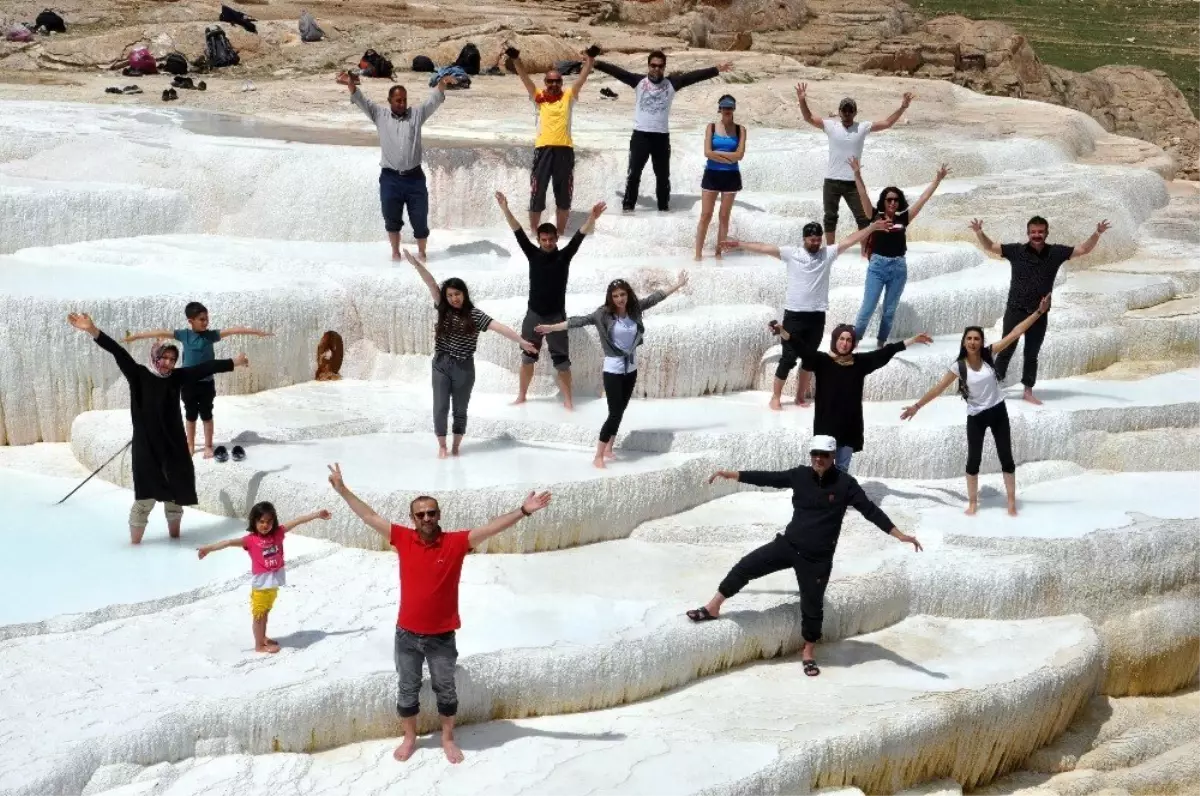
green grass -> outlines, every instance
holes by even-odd
[[[1084,72],[1103,65],[1133,65],[1158,69],[1168,74],[1186,97],[1194,113],[1200,113],[1200,6],[1193,0],[1000,0],[909,0],[914,7],[929,17],[955,13],[974,19],[999,21],[1009,24],[1028,39],[1043,62],[1075,71]]]

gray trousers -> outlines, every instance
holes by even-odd
[[[143,528],[147,526],[150,515],[156,503],[156,499],[149,498],[135,501],[131,507],[129,515],[129,523],[131,527]],[[178,523],[181,519],[183,512],[183,507],[169,501],[163,501],[164,513],[169,524]]]
[[[447,434],[447,419],[453,404],[453,423],[452,430],[454,435],[465,434],[467,419],[467,411],[475,379],[475,372],[473,358],[460,359],[441,353],[435,355],[432,366],[433,412],[435,435],[444,438]]]
[[[423,678],[423,663],[428,663],[431,681],[439,715],[449,717],[456,715],[458,704],[455,682],[457,651],[454,631],[436,635],[424,635],[397,628],[395,636],[394,658],[399,680],[397,710],[401,718],[410,718],[419,714],[419,694]]]

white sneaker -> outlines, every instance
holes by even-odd
[[[247,79],[243,84],[242,88],[242,92],[247,92],[257,90],[252,80]]]

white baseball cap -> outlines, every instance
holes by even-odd
[[[811,440],[809,447],[809,451],[817,451],[829,453],[835,453],[837,448],[836,440],[832,436],[824,435],[815,435]]]

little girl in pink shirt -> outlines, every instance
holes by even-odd
[[[254,505],[250,511],[247,534],[243,537],[198,547],[198,558],[203,559],[211,552],[232,547],[240,547],[246,550],[251,559],[252,566],[251,601],[252,623],[256,652],[277,653],[281,647],[266,635],[267,621],[279,587],[286,585],[283,541],[285,533],[303,524],[317,519],[330,520],[330,512],[323,509],[297,518],[285,524],[279,524],[274,504],[264,501]]]

